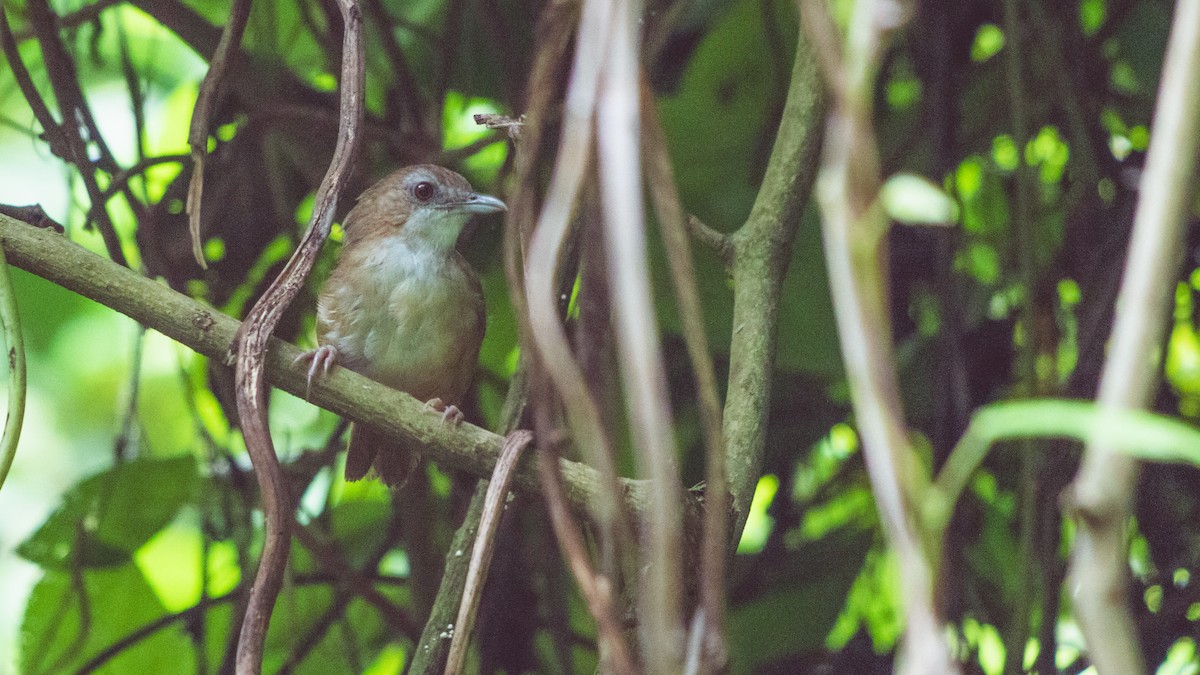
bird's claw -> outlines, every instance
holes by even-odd
[[[453,427],[457,427],[461,425],[464,420],[464,415],[460,409],[454,405],[447,405],[439,398],[434,398],[425,402],[425,409],[442,414],[442,424],[449,424]]]
[[[305,397],[309,399],[314,378],[327,376],[336,363],[338,355],[336,348],[330,345],[322,345],[316,349],[303,353],[293,361],[293,365],[303,362],[311,362],[307,373]]]

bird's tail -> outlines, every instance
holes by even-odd
[[[345,467],[345,480],[356,481],[367,477],[373,468],[378,478],[391,488],[399,488],[406,482],[419,465],[420,455],[387,435],[376,427],[356,423],[351,428]]]

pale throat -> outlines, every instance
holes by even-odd
[[[443,257],[451,254],[464,227],[470,218],[470,214],[454,210],[442,210],[428,207],[414,209],[403,226],[402,237],[414,251]]]

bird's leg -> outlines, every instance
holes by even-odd
[[[454,405],[448,405],[439,398],[433,398],[425,402],[425,409],[442,414],[442,420],[443,424],[449,423],[453,427],[457,427],[463,423],[464,415],[460,409]]]
[[[306,399],[310,397],[312,383],[315,377],[319,378],[328,375],[332,368],[336,364],[338,357],[337,349],[331,345],[321,345],[316,349],[303,353],[293,361],[293,365],[303,362],[311,362],[308,370],[306,384]]]

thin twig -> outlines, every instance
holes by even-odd
[[[544,160],[542,139],[550,106],[559,89],[557,84],[567,60],[565,56],[576,22],[577,3],[557,0],[547,4],[538,23],[538,45],[530,71],[527,99],[528,110],[520,117],[525,122],[519,127],[510,128],[510,134],[518,129],[520,141],[515,144],[514,170],[516,187],[510,199],[510,209],[505,213],[504,264],[510,299],[520,327],[521,345],[530,345],[533,341],[527,304],[524,273],[529,246],[538,216],[539,187],[538,171]],[[527,349],[522,349],[522,359],[526,358]]]
[[[452,675],[462,672],[470,639],[495,545],[495,536],[507,499],[515,467],[533,438],[532,433],[521,429],[508,435],[489,484],[471,556],[445,670],[446,675]]]
[[[75,671],[76,675],[85,675],[94,672],[131,647],[178,622],[190,623],[212,607],[232,602],[244,594],[244,590],[240,588],[219,596],[203,598],[194,605],[180,611],[167,614],[149,622],[112,643],[92,657]],[[297,586],[326,585],[332,584],[336,579],[327,574],[297,575],[292,582]],[[381,578],[377,577],[370,580],[374,583],[400,583],[402,579],[394,577]]]
[[[656,213],[678,303],[683,335],[695,377],[706,456],[705,516],[700,569],[701,620],[693,623],[701,633],[690,642],[698,641],[703,656],[696,662],[707,672],[721,672],[728,658],[723,630],[725,613],[726,559],[730,549],[728,523],[731,501],[729,493],[720,402],[715,371],[709,347],[686,227],[686,219],[679,197],[664,134],[648,83],[643,76],[641,94],[644,102],[642,116],[642,141],[646,151],[646,165],[649,193]]]
[[[410,675],[430,675],[441,673],[454,633],[454,623],[467,575],[469,561],[465,552],[475,538],[479,527],[488,486],[488,480],[479,480],[460,526],[454,535],[446,555],[445,569],[427,622],[414,650],[411,665],[407,671]]]
[[[240,45],[251,7],[251,0],[234,0],[230,9],[230,16],[222,32],[220,41],[210,61],[210,66],[201,85],[193,111],[188,137],[193,163],[193,169],[188,190],[186,208],[189,219],[189,230],[194,258],[202,269],[207,269],[207,262],[204,256],[200,230],[205,161],[209,134],[209,126],[220,101],[222,86],[229,64]]]
[[[129,383],[120,428],[113,443],[113,464],[119,464],[137,455],[140,440],[139,435],[141,430],[137,424],[146,331],[145,327],[139,324],[135,328],[129,372]]]
[[[894,0],[857,0],[851,19],[843,70],[825,73],[835,97],[829,117],[817,193],[822,212],[822,231],[839,336],[869,477],[888,541],[897,556],[904,582],[904,602],[907,624],[898,671],[907,674],[960,672],[950,655],[934,603],[932,554],[914,516],[915,503],[928,492],[928,478],[922,473],[908,437],[900,396],[887,300],[885,246],[888,221],[876,199],[881,181],[877,144],[871,117],[876,75],[886,41],[903,20],[907,8]],[[804,27],[811,40],[830,21],[824,0],[801,0]],[[838,63],[838,57],[830,53],[818,59],[824,65]]]
[[[343,617],[354,595],[339,587],[334,592],[332,603],[318,616],[312,620],[307,629],[300,635],[296,636],[286,660],[278,668],[276,675],[292,675],[328,633],[333,624]]]
[[[587,461],[599,470],[607,489],[602,491],[593,516],[607,539],[611,540],[620,528],[619,496],[615,490],[617,476],[610,439],[602,424],[598,407],[587,388],[578,365],[573,358],[558,313],[558,270],[563,248],[567,240],[571,214],[591,158],[592,124],[599,84],[600,66],[610,20],[610,4],[601,0],[585,2],[580,21],[573,73],[567,95],[566,118],[550,185],[535,231],[529,244],[526,266],[526,303],[530,325],[529,335],[540,362],[562,398],[575,439]]]
[[[325,541],[311,528],[297,524],[295,529],[296,537],[313,555],[322,571],[331,575],[378,610],[380,614],[389,625],[403,636],[415,637],[418,629],[410,616],[375,588],[369,574],[354,568],[345,558],[337,546]],[[366,569],[373,569],[388,549],[385,548],[369,559]]]
[[[1037,570],[1043,567],[1034,552],[1039,477],[1043,459],[1030,439],[1022,442],[1019,460],[1017,581],[1013,592],[1012,619],[1004,629],[1002,637],[1006,654],[1004,670],[1006,675],[1019,675],[1024,672],[1025,648],[1031,629],[1030,611],[1037,591]],[[1012,203],[1014,210],[1012,229],[1017,241],[1018,278],[1026,291],[1018,317],[1025,336],[1017,356],[1018,393],[1027,396],[1039,393],[1037,366],[1039,343],[1035,324],[1038,314],[1036,260],[1035,254],[1038,243],[1032,196],[1033,168],[1020,161],[1014,172],[1015,193]],[[1005,37],[1005,69],[1009,98],[1008,106],[1013,137],[1018,148],[1025,148],[1030,136],[1023,62],[1026,58],[1023,29],[1017,0],[1003,0],[1003,25]]]
[[[31,0],[26,6],[31,25],[42,49],[43,61],[65,125],[71,128],[85,150],[78,161],[85,161],[111,174],[121,170],[101,134],[82,91],[74,59],[59,37],[57,25],[59,18],[46,0]],[[86,151],[89,144],[96,150],[93,154]]]
[[[144,173],[151,168],[162,164],[175,163],[181,164],[189,159],[189,155],[174,154],[148,157],[143,158],[133,165],[121,171],[113,176],[101,194],[102,201],[101,205],[93,204],[89,213],[89,220],[94,218],[94,211],[118,193],[126,189],[133,178]]]
[[[597,624],[601,666],[605,671],[623,675],[637,672],[619,623],[613,597],[613,588],[611,580],[593,571],[582,536],[568,509],[560,475],[558,454],[546,411],[540,407],[534,416],[538,418],[538,467],[551,523],[562,553]]]
[[[600,480],[598,498],[591,511],[603,550],[618,551],[631,539],[620,494],[612,442],[602,422],[600,410],[569,347],[561,319],[560,269],[571,229],[572,214],[591,160],[593,126],[603,58],[609,38],[612,6],[602,0],[583,2],[565,105],[565,119],[547,195],[532,235],[522,230],[520,244],[528,240],[525,273],[525,305],[529,322],[522,335],[537,356],[532,384],[538,435],[549,433],[557,405],[548,385],[553,385],[562,401],[573,437],[585,460],[598,470]],[[523,180],[511,221],[524,230],[534,209],[536,140],[545,121],[531,109],[525,131],[530,152],[519,158],[518,172]],[[599,640],[602,660],[631,664],[610,596],[587,595],[587,606],[600,628]],[[581,536],[569,513],[556,514],[555,534],[579,586],[595,590],[595,580],[584,550],[573,541]],[[562,48],[561,39],[569,36],[558,24],[542,23],[553,32],[553,45]],[[531,98],[544,113],[549,103],[548,93],[533,91]],[[506,247],[508,260],[512,260],[517,251],[515,231]],[[540,74],[550,79],[552,65],[539,58]],[[544,469],[541,474],[543,490],[554,487],[548,477]],[[569,15],[565,9],[556,15],[559,21]]]
[[[48,137],[52,151],[77,168],[92,205],[100,205],[94,221],[102,237],[109,255],[117,264],[128,265],[120,241],[110,217],[96,177],[97,166],[102,165],[115,174],[118,169],[97,129],[79,86],[74,62],[60,41],[55,25],[57,17],[44,0],[31,0],[26,6],[32,28],[37,36],[51,84],[63,119],[62,124],[56,123],[35,88],[32,93],[23,86],[23,91]],[[20,83],[20,71],[24,69],[14,44],[9,59]],[[5,17],[5,26],[1,35],[7,52],[12,37]],[[90,156],[88,142],[94,143],[99,154],[94,163]]]
[[[3,3],[0,3],[0,45],[14,78],[43,132],[52,154],[70,162],[71,151],[64,132],[35,85],[29,72],[19,54],[17,41],[13,34]]]
[[[489,129],[496,129],[503,130],[514,140],[519,137],[521,128],[524,124],[524,115],[516,119],[505,115],[493,114],[476,114],[473,116],[476,124],[481,125]]]
[[[364,50],[361,35],[362,17],[356,0],[339,0],[344,25],[340,104],[342,121],[334,154],[327,172],[316,194],[314,209],[308,230],[296,251],[283,270],[255,305],[235,336],[237,405],[246,445],[254,465],[262,497],[266,535],[259,569],[242,626],[237,658],[237,669],[240,674],[260,672],[267,627],[287,562],[292,503],[273,446],[266,421],[266,386],[264,370],[269,339],[283,312],[301,289],[330,230],[338,199],[348,179],[357,150],[363,117],[363,98],[365,78]]]
[[[637,0],[613,1],[611,31],[608,37],[596,109],[596,141],[610,293],[620,300],[612,305],[619,368],[641,476],[653,480],[655,505],[645,522],[641,561],[645,573],[639,581],[639,629],[646,668],[651,673],[678,673],[682,666],[686,630],[683,623],[682,496],[670,402],[653,300],[646,250],[645,219],[639,143],[639,20],[642,4]]]
[[[393,19],[381,0],[367,0],[366,10],[371,14],[389,65],[393,72],[399,85],[398,102],[402,116],[401,123],[413,125],[418,134],[425,135],[425,126],[428,114],[424,111],[426,98],[422,95],[406,56],[395,36]]]
[[[98,0],[94,2],[59,17],[56,23],[60,29],[68,29],[90,23],[98,18],[103,11],[123,1],[124,0]],[[34,37],[32,30],[27,29],[17,33],[15,37],[19,43]]]
[[[1196,172],[1195,166],[1200,137],[1200,65],[1200,2],[1179,2],[1176,9],[1164,63],[1145,168],[1142,172],[1131,240],[1097,401],[1104,409],[1143,409],[1152,401],[1160,382],[1154,357],[1163,341],[1182,252]],[[1087,444],[1080,470],[1064,495],[1066,511],[1075,518],[1077,528],[1068,584],[1093,663],[1099,672],[1136,675],[1146,670],[1129,602],[1126,523],[1131,513],[1138,470],[1137,462],[1101,441]]]
[[[732,262],[733,254],[732,243],[729,236],[707,225],[694,215],[689,215],[685,221],[688,233],[707,248],[715,252],[727,265]]]

